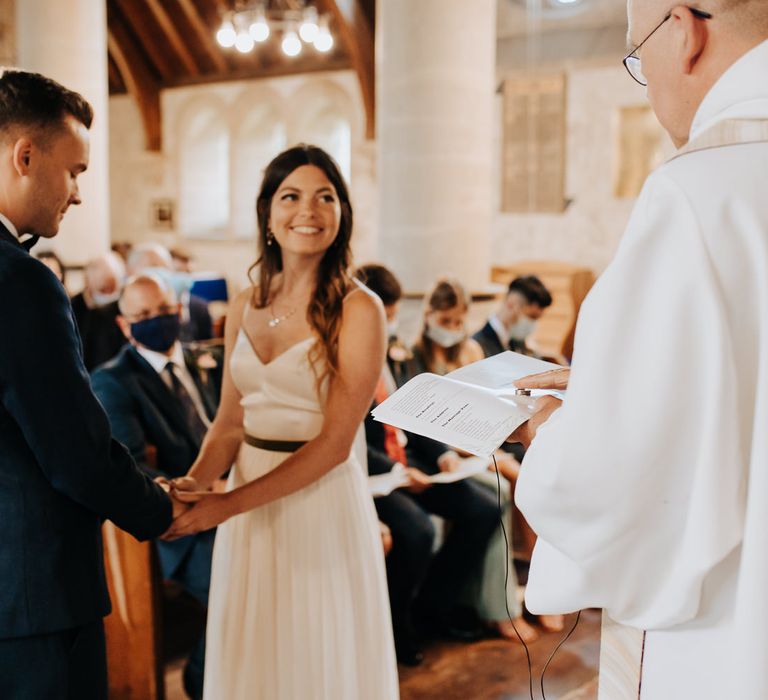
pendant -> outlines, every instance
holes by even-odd
[[[277,318],[273,318],[268,321],[268,327],[273,328],[280,324],[281,319]]]

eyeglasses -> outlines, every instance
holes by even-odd
[[[159,316],[169,315],[178,313],[179,305],[162,305],[153,310],[145,310],[137,314],[130,316],[124,316],[126,321],[131,324],[141,322]]]
[[[638,83],[643,86],[647,86],[647,81],[642,71],[641,61],[640,57],[636,55],[639,49],[649,40],[651,36],[667,22],[672,16],[671,11],[662,20],[627,56],[623,59],[623,63],[630,76]],[[712,19],[713,15],[707,12],[694,8],[689,9],[696,18],[704,20]]]

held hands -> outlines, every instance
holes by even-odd
[[[171,540],[205,531],[213,528],[235,514],[231,494],[223,491],[222,484],[217,481],[213,485],[213,490],[204,490],[193,477],[186,476],[175,479],[169,483],[174,509],[174,521],[171,526],[161,539],[166,540]],[[177,505],[179,510],[177,515]]]

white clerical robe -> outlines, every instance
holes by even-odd
[[[768,141],[692,152],[671,160],[648,177],[615,258],[595,285],[580,312],[570,384],[564,404],[540,430],[524,460],[515,500],[540,538],[534,552],[526,597],[529,608],[535,613],[560,613],[588,607],[603,607],[613,620],[646,630],[641,700],[767,700],[768,691]],[[691,140],[725,120],[768,119],[768,45],[765,41],[728,69],[703,101],[693,124]]]

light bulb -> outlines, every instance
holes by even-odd
[[[218,43],[224,48],[230,48],[235,45],[237,34],[231,21],[228,20],[223,23],[216,36]]]
[[[319,31],[319,27],[314,22],[308,21],[304,21],[301,25],[299,31],[299,35],[304,42],[313,43],[317,38]]]
[[[319,32],[314,42],[314,45],[317,51],[324,53],[330,51],[334,44],[333,38],[327,27],[323,27]]]
[[[266,41],[270,34],[270,29],[263,11],[257,14],[254,21],[249,28],[249,32],[254,41],[259,42]]]
[[[298,55],[301,51],[302,45],[299,38],[294,30],[290,30],[284,34],[282,42],[282,50],[287,56],[294,57]]]
[[[235,48],[242,53],[249,53],[254,47],[254,41],[250,34],[246,31],[242,30],[237,33],[235,44]]]

